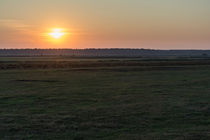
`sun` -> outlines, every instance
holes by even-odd
[[[59,39],[63,37],[65,35],[65,31],[64,33],[63,29],[59,28],[54,28],[53,27],[52,32],[49,33],[50,36],[55,39]]]
[[[44,42],[47,42],[48,44],[55,45],[64,45],[68,43],[72,40],[72,32],[69,28],[59,27],[54,27],[50,28],[46,28],[45,30],[46,31],[41,34]]]

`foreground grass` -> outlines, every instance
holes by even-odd
[[[206,66],[201,67],[173,70],[169,69],[142,71],[131,69],[121,68],[121,71],[112,69],[106,70],[98,69],[100,70],[91,69],[83,70],[57,69],[35,70],[0,70],[0,139],[11,140],[11,139],[20,140],[24,139],[37,140],[43,139],[44,140],[62,139],[71,140],[119,140],[160,139],[210,139],[210,69]]]

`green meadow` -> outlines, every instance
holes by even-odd
[[[0,139],[3,140],[105,140],[163,140],[206,140],[210,139],[210,65],[209,60],[161,60],[119,59],[93,59],[49,58],[0,58]]]

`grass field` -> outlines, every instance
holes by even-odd
[[[156,61],[124,59],[79,59],[65,60],[65,58],[59,59],[53,59],[35,58],[0,58],[0,139],[3,140],[108,140],[162,140],[206,140],[210,139],[210,60],[156,60]]]

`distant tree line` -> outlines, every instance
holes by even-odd
[[[162,50],[142,49],[118,49],[115,48],[111,49],[0,49],[0,56],[62,56],[81,57],[205,57],[205,58],[210,56],[210,50]]]

